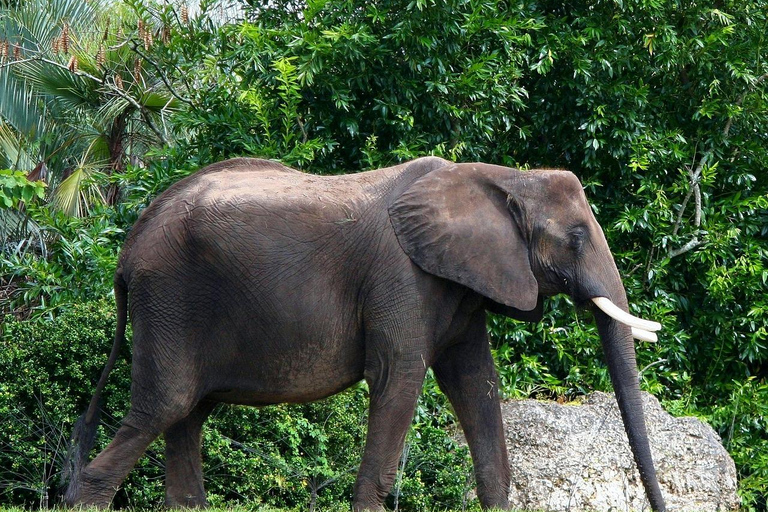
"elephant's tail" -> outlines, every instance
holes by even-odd
[[[114,277],[114,287],[117,315],[115,336],[110,355],[99,380],[87,410],[78,419],[73,430],[67,455],[65,460],[61,480],[62,484],[69,482],[64,500],[72,505],[75,501],[79,492],[81,474],[88,462],[88,456],[95,442],[96,433],[100,420],[100,399],[110,373],[118,357],[121,346],[124,342],[127,322],[127,287],[119,268]]]

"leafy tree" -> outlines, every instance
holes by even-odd
[[[166,141],[168,135],[156,125],[161,115],[176,107],[176,102],[153,72],[146,73],[139,49],[153,45],[154,30],[140,23],[131,27],[134,18],[120,12],[114,4],[102,0],[90,2],[67,0],[30,0],[0,10],[0,107],[0,142],[6,150],[5,165],[31,173],[34,178],[50,179],[55,185],[54,204],[68,215],[84,215],[86,207],[96,201],[115,202],[115,190],[107,191],[106,198],[91,178],[96,171],[109,173],[124,169],[129,157],[142,157],[148,146]]]
[[[374,2],[362,6],[353,2],[312,3],[298,11],[294,2],[276,2],[246,10],[246,21],[209,34],[200,20],[194,21],[187,32],[172,41],[184,49],[159,55],[162,69],[171,69],[178,82],[206,84],[189,91],[189,107],[175,120],[194,134],[189,147],[204,163],[237,154],[257,154],[327,173],[377,166],[431,152],[464,159],[503,160],[509,146],[528,134],[515,125],[515,115],[523,106],[528,92],[518,83],[525,67],[525,51],[532,33],[542,25],[520,7],[492,0],[473,2],[457,0],[438,7],[430,2]]]

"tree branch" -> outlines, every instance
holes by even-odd
[[[691,197],[698,188],[698,180],[703,170],[704,164],[711,154],[711,151],[707,151],[701,157],[695,170],[688,168],[689,184],[689,190],[682,203],[675,222],[672,233],[673,236],[677,235],[682,222],[682,218]],[[697,223],[697,228],[700,224],[700,211],[697,211],[696,215]],[[698,191],[696,204],[700,207],[700,190]]]
[[[676,249],[672,249],[668,252],[667,257],[671,259],[678,256],[690,251],[702,243],[698,238],[698,234],[692,238],[692,239],[682,246]]]
[[[699,180],[705,164],[711,155],[711,151],[706,151],[700,159],[695,169],[688,169],[689,181],[689,190],[680,207],[672,233],[673,237],[677,234],[682,223],[682,218],[686,209],[691,196],[693,196],[695,205],[694,220],[694,224],[698,233],[701,223],[701,212],[702,208],[701,195]],[[701,244],[696,234],[690,241],[683,246],[677,249],[670,249],[667,254],[667,258],[673,258],[691,250]]]
[[[168,81],[160,66],[151,59],[139,49],[138,44],[134,42],[132,45],[134,51],[154,68],[157,74],[168,90],[175,98],[182,102],[194,107],[194,103],[189,99],[178,94]],[[183,77],[183,72],[179,75]],[[185,78],[182,79],[186,82]]]
[[[702,201],[699,180],[705,164],[712,154],[712,150],[707,150],[701,157],[695,169],[688,171],[690,188],[682,203],[675,222],[672,233],[673,237],[677,234],[682,223],[683,216],[692,195],[693,196],[695,208],[694,215],[694,225],[698,231],[701,225],[702,207]],[[702,243],[698,238],[698,233],[691,240],[682,246],[676,249],[670,249],[666,255],[670,259],[690,251]],[[768,79],[768,73],[765,73],[754,80],[750,85],[737,99],[735,103],[737,107],[742,105],[749,92],[761,83]],[[727,139],[733,124],[734,116],[729,116],[723,129],[722,134],[723,139]]]

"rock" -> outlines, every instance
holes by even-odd
[[[506,402],[502,406],[511,471],[510,505],[514,508],[547,511],[635,511],[650,510],[628,443],[614,394],[593,393],[580,405],[568,405],[530,400]],[[717,434],[710,426],[693,417],[675,418],[664,411],[655,397],[644,392],[643,401],[652,452],[663,495],[670,511],[718,511],[733,510],[739,507],[735,466]]]

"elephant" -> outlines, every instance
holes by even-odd
[[[383,510],[428,367],[451,403],[469,445],[481,507],[507,509],[510,480],[495,368],[486,327],[487,311],[526,321],[541,320],[544,297],[565,293],[593,312],[631,448],[653,510],[666,510],[651,457],[642,408],[633,336],[651,340],[661,325],[629,314],[626,293],[611,252],[577,177],[569,171],[548,169],[525,171],[483,163],[455,163],[436,157],[425,157],[387,168],[338,176],[314,176],[265,159],[239,158],[213,164],[173,184],[143,211],[123,244],[114,278],[117,319],[114,347],[74,439],[86,459],[96,425],[99,398],[124,338],[129,311],[133,334],[131,404],[113,440],[94,460],[73,470],[65,497],[66,504],[108,507],[117,489],[153,439],[165,434],[167,506],[206,507],[200,451],[202,425],[217,403],[259,406],[320,400],[365,380],[369,390],[368,431],[352,497],[354,511]]]

